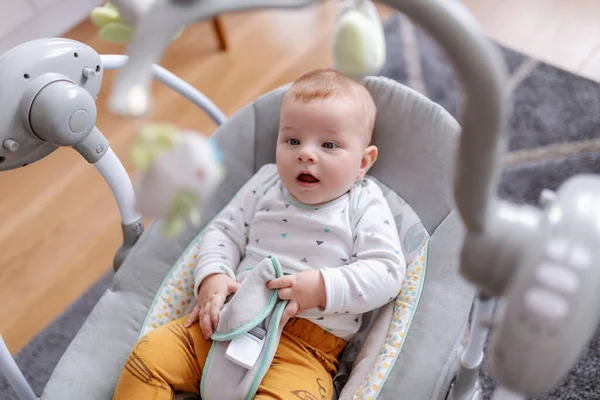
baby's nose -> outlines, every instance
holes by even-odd
[[[316,156],[313,152],[308,149],[304,148],[298,153],[298,161],[301,162],[315,163],[317,160]]]

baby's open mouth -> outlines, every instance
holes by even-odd
[[[319,182],[319,179],[310,174],[304,173],[302,173],[298,175],[296,179],[300,182],[309,184],[311,183],[315,183]]]
[[[320,181],[312,175],[303,173],[296,177],[296,183],[297,183],[299,187],[306,189],[313,189],[320,185]]]

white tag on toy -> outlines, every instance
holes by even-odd
[[[259,327],[255,327],[250,331],[238,336],[232,340],[228,346],[225,354],[226,358],[240,366],[249,370],[253,368],[257,361],[264,347],[266,332],[265,330]]]

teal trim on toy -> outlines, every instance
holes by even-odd
[[[244,324],[234,330],[227,332],[217,333],[216,332],[210,337],[214,341],[226,341],[234,339],[238,335],[248,332],[259,324],[272,312],[276,305],[278,298],[278,290],[274,289],[271,294],[267,303],[260,313]],[[271,259],[271,263],[275,271],[276,279],[283,275],[281,266],[277,258],[273,257]]]
[[[202,371],[206,371],[212,360],[217,342],[213,341],[203,368]],[[200,390],[200,394],[202,398],[206,398],[205,397],[204,391],[205,393],[206,378],[208,374],[204,373],[202,373],[201,379]]]
[[[270,365],[272,360],[266,357],[262,357],[261,363],[247,395],[245,400],[250,400],[254,398],[260,384]],[[276,332],[279,328],[282,316],[288,302],[287,300],[279,303],[277,305],[271,320],[270,332]],[[264,354],[270,354],[274,353],[273,348],[279,344],[274,340],[278,335],[271,334],[269,336],[268,343],[265,345]]]
[[[281,336],[283,312],[290,301],[278,299],[278,289],[266,290],[266,283],[272,279],[282,277],[283,273],[281,265],[276,257],[264,258],[261,269],[255,275],[244,280],[241,287],[222,311],[218,329],[223,322],[226,327],[231,322],[227,317],[232,317],[235,322],[231,325],[233,329],[226,332],[213,333],[211,337],[212,341],[208,355],[202,371],[199,389],[202,397],[232,399],[233,393],[237,393],[236,398],[253,399],[272,361]],[[253,367],[249,369],[234,364],[226,358],[225,353],[230,341],[258,326],[265,329],[266,333],[265,341],[257,360]],[[261,303],[257,303],[255,308],[247,306],[257,291],[265,290],[264,294],[269,296],[260,297]],[[222,376],[225,370],[229,371],[228,377]],[[237,385],[235,381],[241,376],[243,377]],[[247,315],[239,318],[245,311]],[[227,309],[233,310],[230,314]],[[230,307],[242,307],[232,309]],[[249,321],[245,322],[247,317]]]

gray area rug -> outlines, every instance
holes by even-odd
[[[578,173],[600,173],[600,85],[596,83],[533,60],[504,48],[500,48],[511,73],[514,109],[510,122],[510,153],[507,157],[499,192],[502,197],[518,202],[535,204],[543,187],[554,190],[568,178]],[[388,48],[388,60],[380,74],[399,81],[420,91],[443,106],[457,118],[461,99],[461,92],[455,76],[443,52],[426,34],[398,14],[384,23]],[[56,364],[98,300],[111,284],[112,273],[108,273],[49,326],[32,340],[15,358],[37,395],[41,393]],[[538,400],[588,400],[600,398],[600,333],[598,333],[584,352],[568,377],[554,391]],[[489,399],[496,384],[485,365],[481,372],[482,382],[485,393],[484,399]],[[18,399],[4,379],[0,376],[0,399]]]

